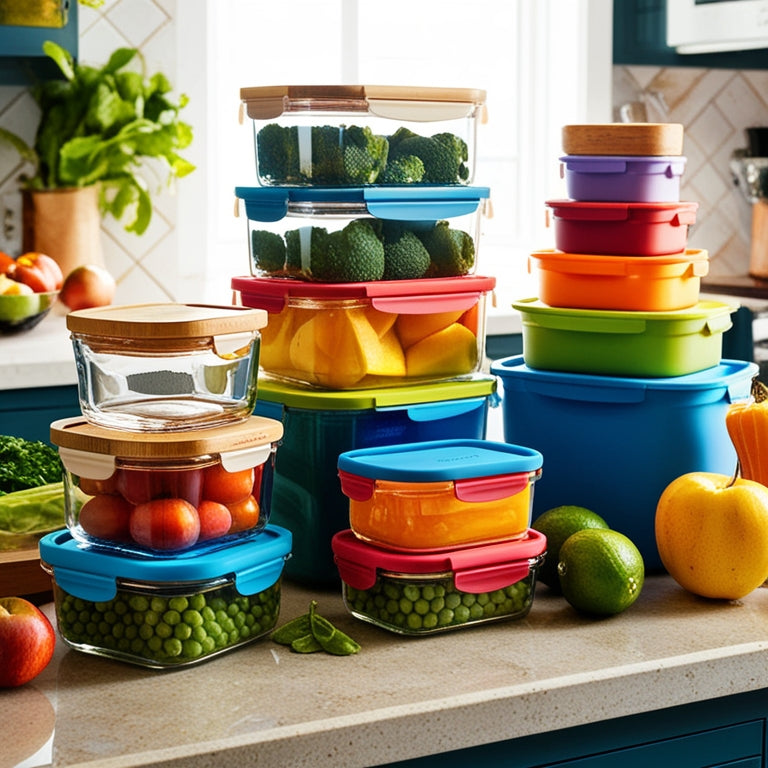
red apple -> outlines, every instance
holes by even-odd
[[[59,299],[71,311],[77,310],[110,305],[114,298],[116,287],[115,281],[111,274],[104,268],[97,265],[90,264],[77,267],[68,274],[61,288]]]
[[[55,632],[49,620],[35,605],[20,597],[1,597],[0,602],[0,687],[14,687],[23,685],[37,676],[48,664],[52,658],[55,644]]]

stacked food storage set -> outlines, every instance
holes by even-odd
[[[582,505],[602,515],[611,527],[628,535],[638,547],[649,571],[662,568],[655,542],[654,521],[657,501],[668,482],[689,471],[733,472],[736,458],[725,428],[725,413],[731,401],[748,396],[756,365],[722,358],[722,334],[730,328],[734,305],[700,299],[700,280],[708,271],[708,252],[688,248],[688,230],[695,222],[697,203],[680,201],[680,180],[687,160],[682,156],[683,126],[678,124],[620,124],[564,126],[561,163],[568,199],[546,201],[554,229],[555,249],[532,253],[528,267],[538,275],[539,296],[514,303],[523,321],[523,355],[493,362],[491,369],[503,381],[504,439],[536,447],[546,457],[547,473],[537,488],[535,513],[563,504]]]
[[[434,581],[438,550],[441,579],[453,582],[451,562],[469,572],[494,562],[504,588],[522,580],[530,587],[544,543],[529,533],[531,488],[542,462],[538,453],[485,443],[487,410],[497,399],[495,377],[481,373],[485,336],[485,303],[496,281],[477,272],[480,221],[488,206],[489,188],[473,186],[477,126],[484,111],[485,93],[480,90],[386,86],[279,86],[241,89],[242,108],[252,122],[258,186],[235,189],[247,223],[251,273],[231,280],[242,305],[268,310],[269,322],[263,332],[257,413],[283,421],[284,437],[276,458],[272,504],[272,519],[293,532],[293,556],[286,566],[286,577],[316,585],[338,586],[340,573],[365,591],[394,568]],[[338,463],[345,454],[373,450],[378,458],[364,475],[376,500],[378,481],[405,485],[393,494],[412,498],[402,519],[425,517],[450,498],[457,504],[417,540],[395,542],[350,531],[349,477],[341,484]],[[481,494],[456,491],[487,472],[491,465],[509,480],[484,494],[480,506],[518,494],[525,511],[515,513],[515,523],[470,539],[445,535],[467,515],[475,515]],[[361,610],[354,614],[397,631],[408,631],[404,615],[390,621]],[[513,606],[507,595],[497,617],[519,615],[531,605],[528,595]],[[453,471],[435,458],[440,450],[455,451]],[[459,625],[452,612],[425,629]],[[472,585],[473,595],[486,592],[491,576]],[[428,485],[432,507],[421,499]],[[351,573],[367,573],[362,582]],[[484,459],[474,456],[481,445]]]
[[[153,668],[173,668],[201,661],[266,635],[278,620],[282,571],[291,549],[291,532],[269,522],[274,455],[283,432],[281,422],[252,414],[256,400],[260,334],[267,321],[266,311],[256,309],[167,303],[107,307],[75,311],[66,316],[76,359],[81,415],[52,423],[50,434],[63,462],[67,528],[44,537],[39,544],[42,566],[52,575],[58,629],[67,644],[78,650]]]

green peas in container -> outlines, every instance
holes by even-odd
[[[56,618],[60,635],[72,649],[156,669],[176,668],[202,661],[267,635],[277,624],[280,606],[282,569],[291,549],[291,532],[270,524],[261,531],[231,544],[164,557],[133,558],[102,548],[82,548],[67,531],[53,532],[39,541],[42,565],[53,577]]]
[[[523,618],[532,606],[537,571],[544,558],[547,538],[530,528],[523,538],[486,545],[406,553],[376,546],[357,538],[350,529],[335,534],[331,544],[342,581],[342,595],[347,609],[357,618],[396,633],[406,635],[424,635],[499,620]]]

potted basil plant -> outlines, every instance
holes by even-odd
[[[64,274],[80,263],[101,263],[100,226],[102,215],[111,215],[123,224],[127,231],[140,235],[146,231],[152,218],[151,192],[191,173],[195,167],[178,153],[192,143],[193,129],[179,117],[188,100],[185,94],[174,100],[168,78],[160,72],[149,77],[142,71],[126,68],[140,53],[134,48],[118,48],[101,69],[74,62],[70,53],[51,40],[43,44],[44,53],[54,61],[64,77],[33,84],[31,92],[40,110],[40,122],[31,146],[19,136],[0,127],[0,138],[14,146],[24,160],[32,164],[33,173],[21,175],[23,202],[23,251],[44,251],[60,262]]]

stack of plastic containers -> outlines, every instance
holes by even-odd
[[[79,310],[66,316],[76,358],[81,415],[52,423],[51,440],[58,448],[65,470],[66,529],[46,536],[40,542],[41,561],[53,578],[58,630],[67,644],[78,650],[154,668],[177,667],[201,661],[266,635],[278,621],[282,570],[291,548],[291,532],[269,523],[274,454],[284,431],[281,422],[252,414],[256,400],[260,334],[268,318],[262,309],[178,304],[148,304]]]
[[[338,464],[342,488],[349,501],[349,528],[334,535],[332,545],[342,582],[342,596],[349,611],[359,619],[400,634],[421,635],[503,619],[520,618],[528,613],[533,601],[536,576],[546,548],[546,538],[529,528],[534,484],[541,474],[542,455],[533,449],[489,441],[458,439],[360,449],[341,454]]]
[[[680,201],[680,181],[685,165],[681,124],[620,124],[565,126],[561,162],[569,198],[546,202],[553,219],[555,249],[533,253],[528,264],[538,277],[539,297],[516,302],[523,324],[523,356],[493,362],[491,369],[503,382],[505,440],[538,448],[546,458],[547,472],[536,494],[536,513],[566,503],[592,508],[636,543],[650,570],[661,568],[653,531],[656,502],[669,481],[689,471],[733,472],[736,458],[725,429],[724,415],[731,400],[748,396],[754,364],[722,359],[722,334],[730,328],[734,305],[700,299],[700,278],[708,272],[708,254],[687,247],[688,229],[695,221],[697,203]]]
[[[480,223],[489,195],[489,188],[473,186],[476,134],[484,110],[485,92],[471,89],[331,85],[242,88],[240,101],[253,127],[258,187],[238,187],[239,210],[247,222],[251,274],[231,280],[243,305],[267,310],[270,319],[262,337],[257,413],[282,421],[286,432],[276,459],[272,505],[273,520],[293,532],[293,554],[285,574],[297,581],[338,586],[339,577],[330,543],[334,534],[349,526],[349,504],[339,485],[337,462],[340,453],[358,448],[451,438],[484,438],[487,408],[496,401],[496,379],[480,372],[485,338],[485,302],[496,281],[477,272]]]

